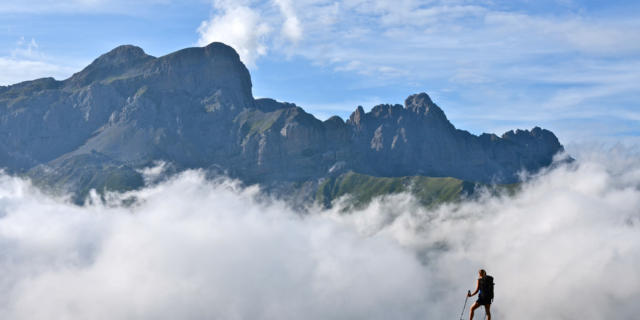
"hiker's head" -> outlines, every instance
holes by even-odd
[[[485,277],[486,275],[486,271],[484,269],[480,269],[478,272],[480,277]]]

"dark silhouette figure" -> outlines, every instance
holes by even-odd
[[[478,270],[479,276],[477,282],[475,291],[472,294],[469,290],[468,297],[474,296],[479,293],[477,301],[470,307],[470,320],[472,320],[474,316],[475,309],[479,308],[480,306],[484,306],[487,318],[491,320],[491,316],[490,309],[493,297],[493,278],[487,275],[485,269]]]

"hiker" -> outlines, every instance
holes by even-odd
[[[490,309],[493,297],[493,277],[487,275],[485,269],[478,270],[479,276],[475,290],[472,294],[469,290],[467,297],[471,297],[475,295],[479,292],[478,298],[476,302],[471,306],[470,311],[470,320],[472,320],[474,316],[474,311],[478,308],[483,305],[485,308],[486,316],[488,320],[491,320],[491,316]]]

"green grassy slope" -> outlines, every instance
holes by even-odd
[[[376,177],[352,172],[348,172],[339,176],[330,178],[321,182],[316,193],[316,201],[329,208],[334,200],[346,195],[350,197],[348,204],[355,207],[364,206],[374,198],[380,196],[408,192],[412,194],[424,205],[430,206],[458,200],[464,195],[472,193],[475,187],[474,183],[469,182],[454,178],[427,177],[421,176],[393,177]]]

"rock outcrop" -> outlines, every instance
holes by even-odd
[[[345,122],[337,116],[321,121],[294,104],[253,98],[250,74],[233,49],[221,43],[213,43],[205,47],[184,49],[156,59],[135,46],[121,46],[101,56],[83,70],[63,81],[45,78],[0,88],[0,165],[10,172],[26,174],[49,185],[63,185],[83,195],[90,188],[124,189],[142,185],[136,171],[159,160],[171,163],[178,169],[199,168],[215,170],[250,183],[304,183],[351,171],[377,177],[419,176],[452,177],[472,182],[507,183],[517,181],[520,170],[535,171],[551,164],[553,156],[564,149],[553,133],[543,129],[509,131],[500,137],[493,134],[474,135],[455,128],[448,120],[444,112],[424,93],[409,96],[403,105],[377,105],[367,112],[359,106]]]

